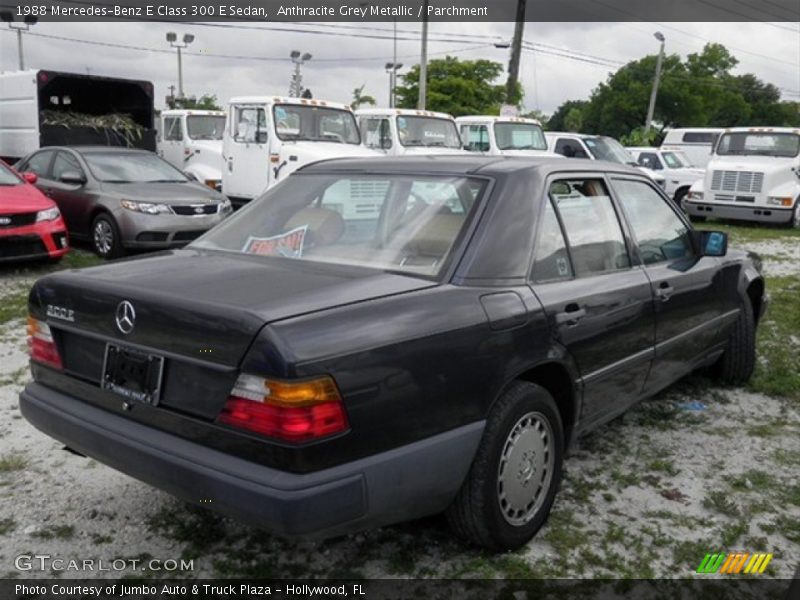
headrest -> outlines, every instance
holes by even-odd
[[[465,216],[457,214],[436,214],[420,229],[408,245],[414,253],[424,256],[443,257],[455,240],[464,222]]]
[[[315,207],[301,209],[290,218],[285,227],[290,230],[297,227],[308,226],[307,234],[311,243],[316,246],[333,244],[341,238],[345,230],[345,223],[343,217],[338,212],[328,209]]]

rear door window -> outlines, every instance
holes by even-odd
[[[541,283],[545,282],[563,280],[572,278],[573,273],[562,229],[551,200],[547,200],[539,228],[534,256],[533,275],[534,281]]]

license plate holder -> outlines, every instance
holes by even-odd
[[[164,358],[159,356],[108,343],[106,346],[101,387],[130,400],[152,405],[157,405],[160,399],[164,366]]]

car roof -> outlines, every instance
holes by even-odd
[[[39,149],[42,150],[71,150],[80,154],[88,152],[128,153],[147,154],[156,154],[150,151],[141,149],[116,146],[92,145],[74,145],[70,146],[46,146]]]
[[[495,157],[476,155],[426,155],[422,156],[393,156],[341,158],[319,161],[300,168],[295,172],[308,174],[321,173],[366,173],[435,175],[436,174],[461,175],[483,175],[490,176],[529,171],[536,171],[545,175],[551,172],[573,171],[578,172],[616,172],[646,176],[640,169],[612,162],[547,156],[509,157]]]

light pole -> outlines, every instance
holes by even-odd
[[[389,76],[389,107],[394,108],[396,104],[396,81],[397,71],[403,67],[403,63],[390,62],[385,63],[385,69]]]
[[[177,34],[174,32],[168,32],[166,35],[166,39],[170,44],[173,47],[177,49],[178,66],[178,92],[179,98],[184,98],[182,66],[182,56],[181,52],[182,48],[186,48],[189,44],[193,42],[195,36],[192,34],[184,34],[181,42],[177,42]]]
[[[302,83],[301,66],[312,58],[312,54],[308,53],[301,54],[301,52],[297,50],[293,50],[290,54],[290,58],[294,64],[294,72],[289,92],[290,96],[299,98],[303,93]]]
[[[660,80],[665,47],[665,37],[661,32],[657,32],[653,35],[660,43],[660,51],[657,59],[656,70],[645,125],[645,132],[647,132],[651,129],[652,123]]]
[[[429,0],[424,0],[422,16],[422,34],[419,79],[419,83],[418,87],[419,91],[417,108],[424,111],[426,107],[427,83],[427,56],[428,34],[428,16],[427,18]]]
[[[19,69],[21,70],[25,70],[24,59],[22,31],[28,31],[31,26],[36,24],[38,19],[34,16],[25,16],[22,23],[18,23],[14,22],[13,15],[10,11],[3,11],[0,15],[1,20],[8,24],[9,28],[17,32]]]

